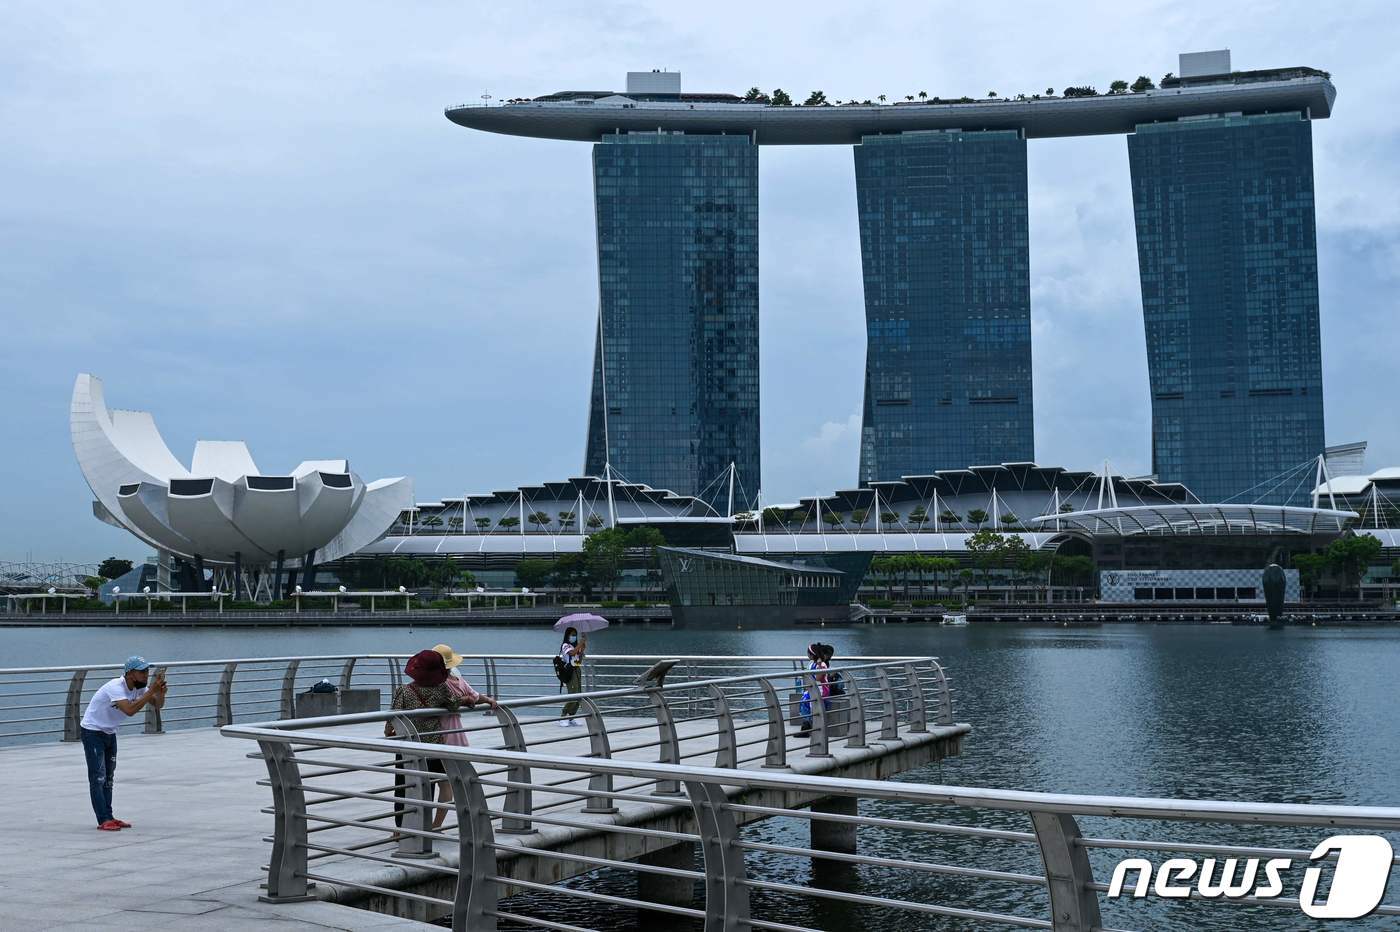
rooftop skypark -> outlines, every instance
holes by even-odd
[[[1133,81],[1113,80],[1103,93],[1090,83],[1005,95],[991,89],[984,97],[943,97],[921,90],[894,100],[884,93],[873,99],[834,99],[815,89],[800,101],[781,87],[767,93],[754,86],[744,94],[682,92],[679,72],[642,72],[629,74],[627,90],[565,90],[534,98],[513,97],[496,106],[464,105],[446,108],[447,118],[465,127],[514,135],[592,141],[607,133],[662,130],[696,133],[748,134],[759,144],[856,144],[863,135],[922,130],[1016,129],[1028,138],[1130,133],[1140,124],[1214,114],[1304,112],[1314,119],[1329,117],[1336,91],[1326,70],[1298,67],[1211,73],[1209,67],[1178,76],[1170,72],[1156,83],[1143,74]]]

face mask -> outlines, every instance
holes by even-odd
[[[576,644],[578,639],[576,635],[570,635],[568,638],[568,642],[571,644]]]

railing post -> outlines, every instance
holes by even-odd
[[[145,714],[143,728],[143,734],[163,734],[162,711],[155,703],[150,703],[145,708]],[[165,668],[155,667],[150,668],[148,676],[152,682],[165,673]]]
[[[882,697],[882,725],[879,740],[884,741],[898,740],[897,704],[893,684],[886,667],[880,665],[875,671]]]
[[[1102,925],[1097,895],[1089,886],[1094,881],[1087,851],[1079,842],[1081,835],[1076,821],[1071,814],[1031,811],[1030,815],[1042,857],[1049,889],[1053,929],[1057,932],[1087,932]]]
[[[390,678],[390,695],[403,685],[401,666],[399,658],[388,658],[388,663]]]
[[[923,685],[919,677],[915,663],[909,662],[904,665],[909,684],[911,698],[910,719],[910,732],[917,733],[927,732],[927,710],[923,692]]]
[[[590,698],[579,699],[581,714],[587,727],[590,743],[590,758],[611,759],[611,750],[604,719],[596,705]],[[613,789],[613,779],[611,774],[603,773],[594,773],[589,780],[589,790],[594,793],[607,795],[589,795],[583,811],[594,813],[614,813],[619,812],[610,795]]]
[[[949,725],[953,723],[953,713],[951,691],[948,678],[942,666],[936,661],[930,661],[936,679],[938,692],[938,714],[937,723],[941,725]]]
[[[402,804],[396,802],[395,807],[397,828],[409,830],[401,831],[393,857],[419,859],[434,857],[433,839],[426,837],[432,822],[432,812],[427,806],[407,804],[410,799],[419,802],[430,802],[434,799],[433,784],[429,778],[416,774],[401,773],[395,776],[395,798],[405,800]],[[397,715],[391,719],[395,734],[403,741],[418,742],[420,736],[415,724],[408,716]],[[396,753],[396,768],[428,771],[427,758],[406,752]]]
[[[225,665],[220,678],[216,700],[216,728],[233,723],[232,698],[232,688],[237,662],[231,662]]]
[[[726,932],[748,928],[749,899],[743,851],[737,846],[740,833],[721,786],[686,780],[685,788],[694,810],[703,853],[705,881],[705,907],[704,932]]]
[[[65,705],[64,728],[63,740],[68,743],[80,740],[81,720],[84,710],[81,700],[87,670],[77,670],[73,674],[68,687]]]
[[[285,720],[294,718],[295,681],[300,663],[300,659],[294,659],[289,662],[283,678],[281,689],[281,718]]]
[[[455,932],[494,932],[497,928],[496,910],[497,900],[496,883],[486,878],[497,874],[496,848],[488,804],[474,768],[468,761],[444,757],[443,762],[446,776],[452,788],[459,835],[459,856],[457,884],[453,901],[452,928]]]
[[[488,695],[499,698],[499,693],[498,676],[496,666],[495,658],[487,657],[484,661],[486,686],[486,691]]]
[[[782,705],[774,687],[767,678],[758,680],[763,691],[767,716],[768,728],[765,756],[762,767],[768,769],[786,769],[786,722]]]
[[[299,767],[288,742],[259,740],[259,744],[269,775],[273,798],[274,820],[273,841],[267,875],[266,894],[258,896],[261,901],[279,903],[306,901],[312,899],[306,877],[307,863],[307,833],[305,797],[300,785]]]
[[[849,715],[849,734],[846,746],[850,748],[862,748],[867,747],[866,732],[866,711],[857,672],[843,677],[847,685],[846,695],[850,698]]]
[[[818,681],[816,672],[808,671],[802,675],[807,685],[808,702],[813,724],[810,734],[808,756],[820,758],[832,756],[828,749],[827,714],[826,705],[822,692],[822,684]]]
[[[707,689],[714,703],[714,713],[718,724],[717,751],[714,766],[718,768],[736,769],[737,765],[737,742],[734,723],[726,695],[720,686],[711,684]]]
[[[343,693],[351,688],[351,683],[356,662],[356,658],[352,657],[347,659],[342,669],[340,680],[340,689]]]
[[[680,765],[679,743],[674,721],[662,690],[658,688],[651,688],[646,691],[657,721],[659,740],[658,763],[665,765]],[[679,781],[670,778],[657,780],[652,795],[663,796],[680,796],[682,792]]]
[[[512,764],[507,771],[507,780],[521,785],[508,788],[505,794],[502,809],[507,815],[502,821],[500,831],[504,834],[527,834],[535,831],[528,817],[532,812],[532,791],[527,785],[531,780],[530,766],[522,764],[518,765]],[[504,749],[526,753],[528,749],[517,717],[509,707],[498,705],[495,711],[501,727]]]

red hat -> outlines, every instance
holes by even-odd
[[[418,685],[428,687],[441,685],[447,678],[449,674],[442,655],[435,650],[422,650],[410,658],[405,668],[407,675]]]

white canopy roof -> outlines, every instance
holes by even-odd
[[[1355,512],[1290,506],[1247,504],[1161,504],[1155,505],[1108,508],[1048,515],[1027,519],[1025,523],[1060,530],[1077,530],[1093,535],[1200,535],[1285,533],[1294,534],[1336,533],[1341,531],[1346,521],[1359,517]]]

